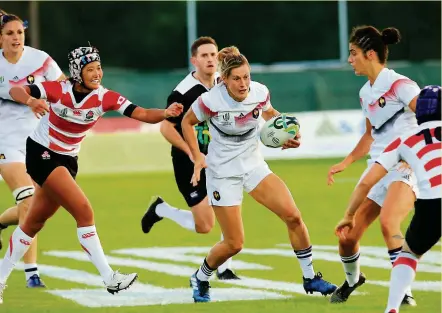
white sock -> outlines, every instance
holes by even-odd
[[[392,264],[393,265],[400,253],[402,249],[402,245],[401,247],[394,249],[388,251],[389,256]],[[407,295],[411,297],[412,297],[411,285],[406,289],[405,294]]]
[[[215,269],[210,268],[205,258],[204,261],[197,272],[196,277],[201,281],[208,281],[211,277]]]
[[[158,216],[167,218],[175,222],[185,229],[196,232],[195,223],[193,215],[191,211],[187,210],[181,210],[171,206],[165,202],[164,202],[157,205],[155,211]]]
[[[90,226],[77,228],[77,235],[81,245],[83,249],[86,253],[91,261],[95,266],[99,272],[104,282],[108,283],[113,273],[113,271],[109,265],[106,258],[99,239],[96,229],[95,225]]]
[[[359,259],[360,255],[359,250],[357,253],[351,256],[347,257],[341,256],[341,260],[343,265],[346,276],[346,279],[350,287],[354,286],[359,280],[360,272],[360,264]]]
[[[228,260],[218,267],[217,271],[221,274],[222,273],[227,269],[232,269],[232,258],[229,258]],[[221,234],[221,241],[225,240],[224,239],[223,234]]]
[[[38,277],[39,275],[38,268],[36,263],[32,263],[28,264],[24,264],[24,268],[25,272],[26,280],[29,280],[30,277],[36,274]]]
[[[415,277],[418,258],[412,254],[407,252],[401,252],[393,266],[391,276],[389,294],[387,308],[386,312],[387,312],[393,309],[399,312],[399,308],[404,297],[406,291],[411,285]]]
[[[312,246],[302,250],[294,250],[299,262],[303,273],[303,277],[311,279],[314,278],[315,274],[313,266],[312,255]]]
[[[29,248],[32,242],[33,238],[27,235],[22,231],[20,227],[17,227],[13,233],[10,238],[9,245],[8,249],[6,251],[5,256],[3,260],[0,265],[0,283],[5,284],[16,264],[23,256]]]

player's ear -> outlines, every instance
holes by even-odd
[[[190,59],[191,64],[195,67],[196,67],[196,57],[192,56]]]

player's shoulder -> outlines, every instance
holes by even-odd
[[[201,85],[201,84],[198,80],[193,77],[193,72],[190,72],[175,88],[173,91],[180,93],[182,95],[184,95],[196,86]]]
[[[249,94],[252,99],[253,102],[257,101],[258,102],[262,102],[266,100],[269,96],[269,90],[266,85],[260,83],[255,81],[251,81],[250,86],[250,92]]]
[[[370,91],[370,81],[367,80],[367,81],[361,88],[359,92],[359,97],[363,100]]]
[[[37,62],[45,62],[50,56],[46,52],[32,47],[26,46],[24,48],[26,52],[26,54],[25,55],[28,61]]]
[[[396,86],[401,83],[403,83],[417,85],[413,80],[408,77],[397,72],[391,69],[386,68],[385,71],[385,75],[383,75],[383,79],[382,83],[386,85],[387,86],[395,85]]]

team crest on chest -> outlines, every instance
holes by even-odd
[[[34,84],[35,80],[35,77],[33,75],[29,75],[28,77],[27,75],[27,80],[28,84]]]
[[[85,117],[85,121],[89,121],[93,120],[94,116],[94,112],[91,110],[87,112]]]
[[[252,113],[253,118],[257,119],[259,116],[259,109],[255,108]]]
[[[385,106],[386,102],[385,98],[383,96],[379,98],[378,101],[379,107],[382,108]]]

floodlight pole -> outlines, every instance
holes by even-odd
[[[187,9],[187,14],[186,18],[187,22],[187,31],[188,47],[187,52],[188,50],[188,68],[190,72],[193,68],[193,66],[190,61],[191,55],[190,49],[192,44],[197,38],[197,27],[196,0],[188,0],[186,1]]]
[[[338,3],[338,10],[339,32],[339,39],[340,57],[340,61],[342,62],[346,62],[348,54],[348,20],[347,5],[347,1],[345,0],[339,0]]]

